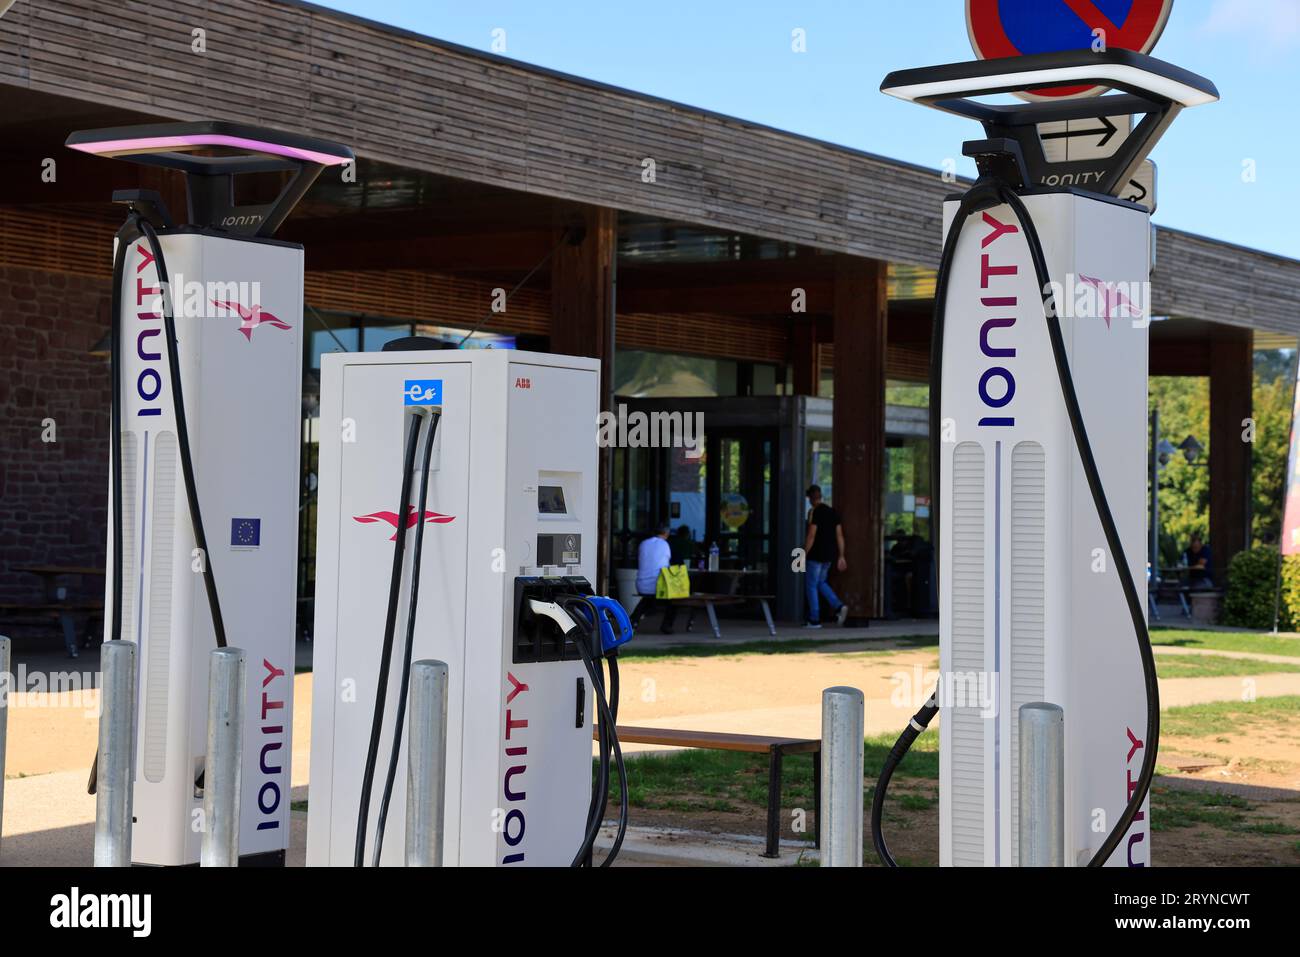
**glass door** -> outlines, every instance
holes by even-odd
[[[707,444],[706,488],[707,492],[705,553],[715,542],[719,549],[719,566],[721,570],[760,573],[753,584],[746,582],[745,589],[771,594],[773,586],[774,504],[777,498],[774,461],[777,439],[776,431],[768,429],[735,429],[708,435]]]

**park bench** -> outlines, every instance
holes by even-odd
[[[721,632],[715,609],[720,606],[729,606],[740,605],[750,602],[758,602],[763,612],[769,634],[775,638],[776,631],[769,603],[775,597],[768,595],[695,593],[686,598],[674,599],[672,604],[689,609],[686,629],[689,633],[692,629],[695,611],[702,607],[705,611],[712,631],[715,638],[721,638]]]
[[[103,600],[64,600],[56,601],[0,602],[0,625],[37,624],[53,621],[59,622],[65,638],[65,643],[76,643],[76,616],[85,615],[86,626],[83,632],[84,644],[88,645],[93,637],[89,627],[95,619],[103,615]]]
[[[628,726],[620,726],[616,729],[620,743],[650,744],[686,748],[769,754],[769,763],[765,858],[779,858],[779,842],[781,826],[781,787],[784,756],[811,752],[813,767],[813,831],[815,846],[819,847],[819,813],[821,782],[821,740],[759,735]]]

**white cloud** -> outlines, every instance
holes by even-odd
[[[1218,34],[1244,34],[1274,50],[1289,48],[1300,43],[1300,0],[1216,0],[1208,18],[1202,26],[1203,32]]]

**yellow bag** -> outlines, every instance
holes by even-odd
[[[680,565],[668,566],[660,569],[656,584],[656,592],[655,597],[659,599],[675,599],[686,598],[690,596],[690,586],[688,568],[684,563]]]

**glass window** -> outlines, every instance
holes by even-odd
[[[412,326],[408,323],[376,323],[367,319],[364,326],[362,349],[368,352],[380,351],[386,343],[398,339],[412,336]]]
[[[929,404],[929,385],[925,382],[894,380],[886,380],[886,404],[898,406],[928,408]]]
[[[734,396],[738,394],[738,379],[739,363],[734,360],[636,350],[617,350],[615,357],[614,394],[630,397],[665,397]],[[775,367],[755,364],[755,383],[759,367],[772,370],[768,379],[770,392],[758,394],[772,394],[775,390]]]
[[[335,325],[331,322],[327,328],[321,328],[318,323],[311,333],[309,342],[311,351],[310,360],[310,369],[320,369],[320,356],[325,353],[358,351],[360,342],[360,330],[349,325]]]

